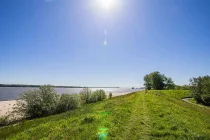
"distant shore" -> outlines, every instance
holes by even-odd
[[[44,85],[29,85],[15,84],[0,84],[0,87],[40,87]],[[52,87],[57,88],[121,88],[119,87],[91,87],[77,86],[57,86],[51,85]]]

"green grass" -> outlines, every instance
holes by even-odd
[[[188,101],[192,103],[197,104],[197,102],[194,98],[190,98]]]
[[[203,107],[209,109],[210,109],[210,106],[207,106],[200,103],[196,103],[198,102],[193,98],[189,98],[188,101],[189,102],[195,105],[197,105],[201,107]]]
[[[18,124],[5,127],[0,129],[0,139],[17,139],[21,140],[28,139],[46,139],[55,140],[59,139],[80,140],[94,140],[99,138],[114,139],[118,140],[153,139],[188,139],[193,140],[202,139],[210,139],[210,110],[182,101],[181,98],[189,96],[189,91],[176,90],[178,91],[148,91],[148,94],[144,91],[114,98],[92,104],[88,104],[78,109],[68,112],[43,118],[40,118],[32,120],[27,120]]]

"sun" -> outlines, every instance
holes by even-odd
[[[106,10],[111,9],[115,6],[116,2],[116,0],[98,0],[98,3],[101,8],[106,9]]]

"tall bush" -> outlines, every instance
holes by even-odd
[[[14,112],[15,112],[21,115],[21,116],[34,118],[37,117],[47,116],[52,114],[56,113],[58,102],[59,104],[59,96],[55,91],[50,85],[45,85],[47,86],[41,86],[39,89],[31,91],[25,92],[22,94],[17,102],[17,106],[14,108]]]
[[[91,94],[89,101],[91,103],[98,102],[96,101],[101,101],[105,99],[106,99],[106,94],[104,90],[97,90],[92,93]]]
[[[58,105],[57,110],[58,113],[68,111],[76,108],[80,106],[81,102],[80,98],[78,94],[67,94],[65,93],[60,96],[60,100]]]
[[[91,94],[91,90],[88,88],[83,88],[83,90],[81,90],[79,94],[81,99],[82,103],[89,103]]]
[[[101,101],[105,99],[106,99],[107,95],[106,97],[106,94],[104,90],[97,90],[93,93],[97,94],[97,101]]]
[[[112,92],[110,92],[109,95],[109,99],[113,98],[112,97]]]
[[[96,90],[95,92],[91,92],[91,90],[87,88],[84,88],[79,94],[69,94],[63,93],[65,94],[58,95],[55,91],[50,85],[45,85],[47,86],[42,86],[38,89],[29,91],[28,92],[24,92],[17,101],[17,103],[15,107],[14,108],[13,114],[17,114],[19,116],[24,117],[28,117],[32,118],[46,116],[57,113],[59,113],[74,109],[78,107],[84,103],[91,103],[99,101],[101,101],[106,98],[106,95],[104,90]],[[3,119],[1,119],[2,123]]]
[[[190,79],[190,84],[193,98],[199,103],[204,103],[202,104],[210,105],[210,76],[205,76],[203,77],[199,77]]]
[[[88,88],[84,88],[79,94],[82,101],[82,103],[93,103],[98,101],[102,101],[102,100],[106,99],[106,95],[104,90],[97,90],[93,92]]]

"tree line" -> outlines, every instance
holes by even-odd
[[[194,77],[190,79],[190,84],[192,93],[192,97],[199,103],[205,104],[206,105],[210,105],[210,76],[204,76],[202,77],[200,76],[196,78]]]
[[[144,85],[146,90],[190,90],[191,92],[191,96],[199,103],[205,104],[206,105],[210,105],[210,76],[204,76],[202,77],[200,76],[196,78],[194,77],[190,79],[190,84],[188,85],[181,86],[174,84],[174,82],[171,77],[167,77],[163,74],[157,71],[147,74],[144,76]]]
[[[175,87],[174,81],[169,77],[167,77],[163,74],[159,73],[161,72],[156,71],[154,72],[153,72],[144,76],[144,83],[145,81],[144,85],[146,90],[150,90],[152,89],[157,90],[170,89],[174,89]]]
[[[34,85],[20,84],[0,84],[0,87],[31,87],[38,88],[42,86],[45,86],[43,85]],[[57,86],[51,85],[51,87],[56,88],[120,88],[118,87],[94,87],[80,86]]]

